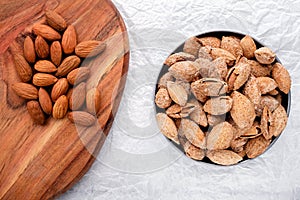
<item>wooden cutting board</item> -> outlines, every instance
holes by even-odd
[[[128,40],[125,26],[120,15],[112,3],[108,0],[14,0],[8,1],[0,0],[0,199],[25,199],[50,199],[64,192],[74,185],[89,169],[102,146],[110,129],[119,104],[126,78],[129,57],[128,48]],[[35,125],[30,118],[23,100],[14,93],[11,88],[12,83],[20,81],[16,73],[12,59],[12,54],[22,51],[22,44],[26,35],[31,31],[32,23],[44,21],[44,13],[46,9],[54,10],[61,14],[66,20],[68,24],[73,24],[78,32],[78,42],[90,39],[106,40],[107,46],[105,52],[96,58],[84,61],[84,65],[91,68],[91,76],[87,83],[87,88],[97,87],[101,92],[101,107],[97,123],[88,129],[70,123],[68,119],[56,120],[49,118],[45,126]]]

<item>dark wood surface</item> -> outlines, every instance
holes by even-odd
[[[120,15],[112,3],[108,0],[30,0],[0,0],[0,199],[51,199],[72,187],[86,172],[90,168],[102,146],[111,127],[115,113],[118,107],[125,83],[129,60],[128,39],[125,26]],[[22,44],[26,36],[31,30],[33,24],[43,22],[44,18],[44,12],[48,9],[55,10],[65,18],[68,24],[73,24],[77,30],[79,42],[90,39],[107,40],[107,50],[95,59],[85,61],[81,64],[91,68],[91,76],[87,83],[87,89],[97,87],[101,92],[101,106],[98,118],[98,123],[91,127],[87,128],[76,126],[67,119],[57,120],[50,118],[44,126],[34,124],[26,110],[25,101],[17,96],[11,89],[12,84],[19,81],[12,59],[13,54],[22,51]]]

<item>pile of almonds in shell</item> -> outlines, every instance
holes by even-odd
[[[86,85],[85,81],[89,78],[90,71],[88,67],[80,67],[82,60],[88,57],[93,57],[99,55],[107,48],[104,42],[93,40],[78,42],[76,28],[72,25],[68,25],[62,16],[55,12],[50,10],[45,12],[46,24],[35,24],[32,28],[32,33],[25,37],[23,48],[23,54],[17,54],[13,55],[16,70],[22,82],[14,83],[11,87],[17,95],[27,100],[27,110],[34,122],[41,125],[45,124],[47,117],[51,116],[56,119],[61,119],[67,116],[71,121],[83,126],[89,126],[95,123],[100,104],[100,93],[97,88],[93,88],[86,92]],[[85,107],[84,112],[81,108]]]
[[[235,36],[209,37],[192,37],[185,41],[182,52],[174,53],[167,58],[164,64],[168,67],[168,71],[160,77],[155,98],[155,102],[159,111],[156,116],[159,128],[165,136],[181,146],[188,157],[197,160],[203,160],[206,156],[211,162],[222,165],[233,165],[243,160],[259,156],[266,150],[274,138],[279,136],[287,124],[287,113],[282,104],[282,98],[290,92],[291,80],[289,73],[280,63],[276,62],[275,53],[270,49],[266,47],[257,48],[255,41],[249,35],[242,38]]]

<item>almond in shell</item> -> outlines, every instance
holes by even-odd
[[[175,125],[174,121],[165,114],[163,113],[158,113],[156,116],[156,121],[157,119],[158,126],[161,132],[168,138],[179,144],[178,138],[178,134],[176,125]]]
[[[195,94],[200,93],[206,96],[219,96],[226,93],[228,90],[228,88],[227,83],[218,79],[212,78],[203,78],[201,79],[196,81],[191,84],[191,88],[193,93]]]
[[[69,54],[73,53],[77,44],[77,36],[75,28],[73,25],[69,25],[65,31],[62,37],[62,48],[65,54]]]
[[[232,125],[227,122],[223,122],[213,127],[213,129],[211,130],[207,136],[207,149],[210,150],[226,149],[229,148],[234,135]]]
[[[278,85],[278,87],[280,90],[286,94],[288,94],[289,91],[291,87],[291,78],[289,73],[286,68],[285,68],[279,63],[275,63],[273,66],[272,72],[272,76]]]
[[[160,88],[156,94],[155,98],[155,102],[158,107],[161,108],[166,108],[170,106],[172,102],[172,100],[169,95],[168,90],[165,88]]]
[[[30,63],[34,63],[36,59],[36,57],[34,43],[30,36],[27,36],[24,41],[24,43],[23,47],[24,51],[23,51],[25,59]]]
[[[50,115],[52,112],[52,102],[50,97],[48,93],[44,88],[40,88],[39,91],[38,96],[40,105],[42,109],[46,114]]]
[[[242,160],[242,157],[236,153],[230,150],[214,150],[212,151],[208,151],[206,155],[211,161],[217,164],[228,166],[228,165],[232,165],[236,164]]]
[[[199,71],[200,67],[198,63],[197,62],[187,61],[181,61],[183,62],[178,62],[172,65],[169,69],[170,74],[177,79],[184,80],[182,81],[190,82],[192,81],[199,76]]]
[[[226,116],[224,115],[215,115],[207,114],[207,121],[210,127],[211,126],[213,127],[220,123],[225,121]]]
[[[226,79],[228,83],[229,90],[237,90],[243,86],[247,81],[249,77],[251,72],[251,68],[248,63],[240,62],[239,63],[230,69],[226,78]]]
[[[260,77],[269,76],[271,74],[272,66],[273,65],[263,65],[258,62],[254,60],[249,60],[247,61],[251,68],[251,74],[255,76],[256,77]]]
[[[172,82],[174,81],[174,77],[172,76],[170,72],[168,72],[164,74],[160,79],[158,83],[158,88],[167,88],[167,83],[168,81],[172,81]]]
[[[258,105],[260,103],[261,97],[261,92],[255,77],[254,76],[250,76],[246,84],[245,83],[244,93],[252,102],[253,104]]]
[[[18,96],[22,97],[22,98],[30,100],[37,99],[38,99],[38,92],[37,88],[30,84],[24,83],[14,83],[12,86],[12,88]]]
[[[256,45],[253,39],[248,35],[247,35],[241,39],[240,44],[240,45],[242,48],[244,56],[248,58],[249,59],[253,58],[254,57],[254,53],[256,50]]]
[[[275,56],[276,56],[274,52],[270,49],[267,47],[262,47],[258,49],[254,52],[255,57],[259,63],[264,64],[270,64],[274,62],[275,60]]]
[[[67,25],[67,24],[63,17],[56,12],[55,11],[47,10],[45,14],[47,23],[53,28],[58,31],[62,31],[66,29]]]
[[[44,87],[45,86],[49,86],[54,84],[59,80],[56,77],[50,74],[42,73],[36,73],[33,77],[33,84],[36,86]]]
[[[237,57],[237,58],[242,56],[243,54],[243,50],[239,42],[235,39],[231,37],[225,36],[223,36],[221,42],[221,48],[226,50],[228,51],[236,57]]]
[[[231,66],[235,62],[236,58],[233,54],[226,50],[221,48],[212,48],[211,53],[213,59],[215,59],[221,57],[225,58],[227,64]]]
[[[245,147],[246,155],[247,153],[248,158],[254,158],[262,154],[266,150],[270,143],[270,140],[266,140],[262,134],[261,136],[251,139],[248,141]]]
[[[94,124],[96,120],[96,117],[93,115],[87,112],[81,111],[72,111],[74,112],[69,112],[67,116],[70,121],[76,124],[83,126],[90,126]]]
[[[269,126],[271,118],[272,112],[266,107],[264,107],[261,118],[261,131],[263,135],[267,140],[271,139],[273,135],[272,134],[269,130],[270,127]]]
[[[199,49],[201,46],[201,45],[198,40],[198,38],[194,37],[192,37],[186,40],[183,48],[183,52],[190,54],[196,57],[198,54]]]
[[[93,57],[102,53],[106,48],[106,43],[100,41],[92,40],[88,40],[90,41],[85,41],[78,44],[75,49],[75,54],[80,57],[82,58]]]
[[[14,61],[16,70],[21,80],[21,81],[26,82],[30,81],[32,77],[33,72],[30,66],[26,60],[23,56],[19,54],[15,54],[14,57]]]
[[[203,107],[204,111],[210,114],[215,115],[222,115],[230,111],[232,107],[233,101],[229,96],[221,96],[219,97],[215,97],[210,99],[205,103]]]
[[[41,24],[35,24],[32,28],[33,32],[37,35],[41,36],[46,39],[50,41],[60,40],[61,39],[61,35],[56,31],[54,29],[47,25]]]
[[[61,119],[65,117],[64,116],[67,114],[68,108],[68,98],[64,95],[63,95],[59,97],[55,103],[53,107],[52,114],[53,118],[57,119]]]
[[[42,125],[45,123],[45,116],[38,101],[36,101],[32,100],[32,101],[27,102],[27,109],[29,114],[35,123]]]
[[[164,64],[168,66],[172,66],[174,63],[182,61],[193,61],[197,58],[195,56],[184,52],[178,52],[180,53],[175,53],[171,55],[165,60]]]
[[[193,159],[196,160],[202,160],[205,156],[205,150],[202,149],[195,146],[188,141],[183,145],[183,147],[185,152],[188,157]]]
[[[236,91],[235,91],[231,94],[231,98],[233,99],[232,109],[230,111],[231,116],[236,124],[240,129],[249,129],[253,124],[255,117],[256,117],[254,105],[247,97],[240,93]]]
[[[180,85],[173,82],[167,82],[167,89],[170,96],[173,101],[181,106],[185,106],[186,102],[187,104],[188,95],[186,91],[183,86]]]
[[[203,149],[205,149],[205,136],[204,134],[198,125],[194,122],[188,119],[182,119],[181,122],[181,124],[178,131],[180,134],[185,136],[189,141],[191,143],[197,147]]]
[[[279,105],[277,109],[272,113],[270,123],[269,132],[270,130],[271,135],[274,135],[275,137],[279,136],[286,126],[287,124],[287,114],[283,106],[281,105]]]
[[[190,114],[190,116],[191,120],[192,120],[201,126],[206,127],[208,125],[206,113],[204,112],[202,104],[197,101],[196,99],[193,99],[189,101],[189,104],[193,104],[194,105],[194,109]]]
[[[221,44],[221,40],[219,38],[215,37],[203,37],[198,39],[201,45],[203,46],[215,48],[220,48]]]
[[[261,94],[267,94],[267,93],[272,91],[273,90],[277,87],[277,84],[274,79],[273,79],[269,77],[258,77],[257,80],[258,85],[261,92]]]

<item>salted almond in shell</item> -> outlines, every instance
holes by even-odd
[[[68,98],[64,95],[63,95],[59,97],[55,103],[53,107],[52,114],[53,118],[57,119],[61,119],[65,117],[64,116],[67,114],[68,108]]]
[[[232,65],[236,59],[236,58],[233,54],[226,50],[221,48],[212,48],[211,53],[213,59],[215,59],[221,57],[225,58],[228,65]]]
[[[264,137],[268,140],[272,138],[273,136],[273,135],[269,130],[270,127],[269,126],[271,119],[272,112],[267,108],[269,107],[264,107],[261,118],[261,123],[260,128],[261,126],[261,131]]]
[[[230,148],[235,152],[238,153],[244,150],[244,145],[247,143],[248,139],[246,138],[236,138],[232,140],[230,144]]]
[[[167,82],[167,89],[170,96],[173,101],[181,106],[185,106],[185,103],[186,105],[188,99],[188,95],[184,87],[180,85],[173,82]]]
[[[277,84],[274,79],[273,79],[269,77],[259,77],[255,80],[257,80],[258,85],[261,92],[261,94],[266,94],[271,91],[275,89],[277,86]]]
[[[219,96],[221,97],[217,97],[209,99],[204,105],[203,107],[204,111],[210,114],[215,115],[221,115],[226,113],[230,111],[232,107],[233,101],[229,96]]]
[[[15,54],[13,58],[14,58],[15,67],[18,74],[21,80],[21,81],[26,82],[30,81],[32,77],[33,72],[30,66],[26,60],[23,56],[19,54]]]
[[[280,104],[280,102],[275,98],[269,95],[264,95],[266,96],[262,96],[259,104],[255,105],[255,109],[257,116],[260,116],[261,115],[264,108],[265,107],[267,107],[272,113]]]
[[[195,56],[188,53],[182,52],[178,52],[180,53],[175,53],[171,55],[165,60],[164,64],[168,66],[172,66],[174,63],[182,61],[193,61],[197,58]]]
[[[208,151],[206,155],[212,162],[218,164],[228,166],[228,165],[232,165],[236,164],[242,160],[242,157],[236,153],[230,150],[214,150],[212,151]]]
[[[183,145],[183,147],[185,152],[188,157],[193,159],[196,160],[202,160],[205,156],[205,150],[202,149],[195,146],[188,141]]]
[[[160,79],[158,83],[158,87],[159,89],[162,88],[167,88],[167,82],[170,81],[174,82],[174,77],[170,74],[172,73],[168,72],[164,74]]]
[[[191,143],[197,147],[203,149],[205,149],[205,136],[204,134],[198,125],[194,122],[188,119],[182,119],[181,122],[181,124],[178,131],[180,134],[185,136],[189,141]]]
[[[40,60],[36,62],[34,66],[34,69],[40,72],[48,73],[52,73],[57,71],[57,69],[55,65],[50,61],[46,60]]]
[[[199,76],[199,71],[200,67],[199,66],[196,62],[188,61],[181,61],[183,62],[178,62],[172,65],[169,69],[170,74],[177,79],[178,79],[189,82],[193,81],[195,78]]]
[[[27,36],[24,41],[23,49],[24,49],[23,51],[25,59],[30,63],[34,63],[36,59],[36,57],[34,43],[30,36]]]
[[[170,106],[172,102],[172,100],[169,94],[167,89],[165,88],[160,88],[156,94],[155,98],[155,102],[158,107],[161,108],[166,108]]]
[[[65,31],[62,37],[62,43],[61,41],[62,48],[65,54],[70,54],[74,52],[77,44],[77,34],[74,26],[73,25],[69,25]]]
[[[260,155],[265,152],[265,151],[269,145],[270,144],[270,140],[266,140],[262,134],[261,136],[251,139],[248,141],[245,147],[246,155],[247,153],[248,158],[254,158]]]
[[[47,25],[41,24],[36,24],[32,27],[32,31],[37,35],[41,36],[46,39],[50,41],[60,40],[61,39],[61,35],[56,31],[54,29]]]
[[[156,121],[157,119],[158,126],[161,132],[168,138],[179,144],[178,137],[177,127],[176,126],[173,120],[170,118],[164,113],[158,113],[156,116]]]
[[[194,37],[190,37],[192,38],[187,39],[184,44],[183,51],[184,52],[192,55],[196,57],[198,54],[199,49],[201,46],[200,41],[199,43],[198,38]]]
[[[286,68],[285,68],[279,63],[275,63],[273,66],[272,72],[272,76],[276,82],[278,86],[279,89],[286,94],[290,91],[291,85],[291,78],[289,73]]]
[[[232,125],[227,122],[223,122],[213,127],[213,129],[208,133],[207,138],[207,149],[210,150],[214,150],[225,149],[229,148],[234,135]]]
[[[281,105],[279,105],[277,109],[272,113],[270,122],[270,126],[269,128],[270,134],[274,135],[275,137],[279,136],[286,126],[287,124],[287,118],[288,120],[287,114],[284,107]]]
[[[56,77],[50,74],[42,73],[36,73],[33,77],[33,84],[36,86],[44,87],[45,86],[49,86],[54,84],[59,80]]]
[[[224,49],[228,51],[236,57],[241,57],[243,54],[243,50],[239,42],[235,39],[231,37],[225,36],[223,36],[221,42],[221,48]]]
[[[220,48],[221,44],[221,40],[219,38],[215,37],[202,37],[197,40],[201,43],[202,46],[206,46],[214,48]]]
[[[248,80],[245,85],[244,90],[244,94],[256,105],[258,105],[260,103],[261,97],[261,92],[255,77],[254,76],[250,76]]]
[[[65,76],[74,69],[78,67],[81,61],[80,58],[74,55],[70,56],[69,56],[64,59],[58,68],[56,73],[55,75],[60,77]]]
[[[45,116],[38,101],[32,100],[28,102],[27,103],[27,109],[29,114],[35,123],[42,125],[44,124],[46,119],[45,120]]]
[[[78,44],[75,49],[75,54],[80,57],[83,58],[92,57],[96,56],[100,54],[105,50],[107,45],[106,44],[105,42],[94,40],[87,40],[89,41],[84,41]]]
[[[51,92],[51,98],[53,102],[54,102],[61,96],[66,94],[68,90],[69,86],[68,82],[66,78],[62,78],[58,80],[54,85]]]
[[[240,129],[249,129],[252,125],[256,116],[254,105],[247,97],[240,93],[236,91],[235,91],[231,94],[231,98],[233,99],[232,109],[230,111],[231,116],[236,124]]]
[[[47,23],[53,28],[57,30],[58,31],[62,31],[66,29],[67,25],[67,24],[63,17],[56,12],[55,11],[48,10],[45,14]]]
[[[254,57],[254,53],[256,50],[256,45],[253,39],[248,35],[246,35],[246,36],[242,38],[240,42],[240,46],[241,46],[243,51],[243,55],[249,59],[253,58]]]
[[[255,57],[259,63],[264,64],[270,64],[274,62],[275,60],[276,55],[275,54],[272,50],[267,47],[262,47],[258,49],[254,52]]]
[[[50,49],[50,53],[51,61],[57,66],[59,66],[61,62],[62,58],[62,49],[61,45],[59,41],[55,41],[51,44]]]
[[[94,124],[96,120],[96,117],[93,115],[87,112],[81,111],[73,111],[68,113],[67,116],[69,120],[77,125],[86,126],[86,127],[90,126]]]
[[[225,121],[226,116],[224,115],[215,115],[207,114],[207,121],[210,127],[211,126],[213,127],[220,123]]]
[[[45,89],[41,87],[39,90],[38,97],[40,105],[42,109],[46,114],[50,115],[52,112],[52,102],[50,97],[48,93]]]
[[[38,57],[44,59],[48,57],[49,53],[50,52],[48,43],[47,43],[43,37],[38,35],[35,40],[35,47],[36,53]]]
[[[254,60],[249,60],[247,61],[251,68],[251,74],[255,76],[256,77],[262,77],[269,76],[271,74],[272,66],[273,65],[263,65],[258,62]]]
[[[201,79],[196,81],[191,84],[191,88],[193,93],[195,94],[200,93],[206,96],[219,96],[226,93],[228,90],[228,88],[227,83],[218,79],[212,78],[203,78]]]
[[[199,48],[198,54],[198,58],[203,58],[208,60],[211,61],[213,60],[210,53],[211,51],[211,47],[207,46],[203,46]]]
[[[38,92],[37,88],[30,84],[26,83],[15,83],[11,86],[17,95],[25,99],[31,100],[36,99],[38,99]]]
[[[226,78],[226,79],[228,83],[229,90],[237,90],[241,88],[247,81],[249,77],[251,72],[251,68],[248,63],[240,62],[239,63],[230,69]]]
[[[194,105],[194,109],[190,114],[190,116],[191,120],[192,120],[201,126],[206,127],[208,125],[206,113],[204,112],[202,104],[197,101],[196,99],[193,99],[189,101],[189,104],[193,104]]]
[[[182,118],[181,113],[181,106],[177,104],[175,104],[167,108],[166,113],[169,117],[177,119]]]

